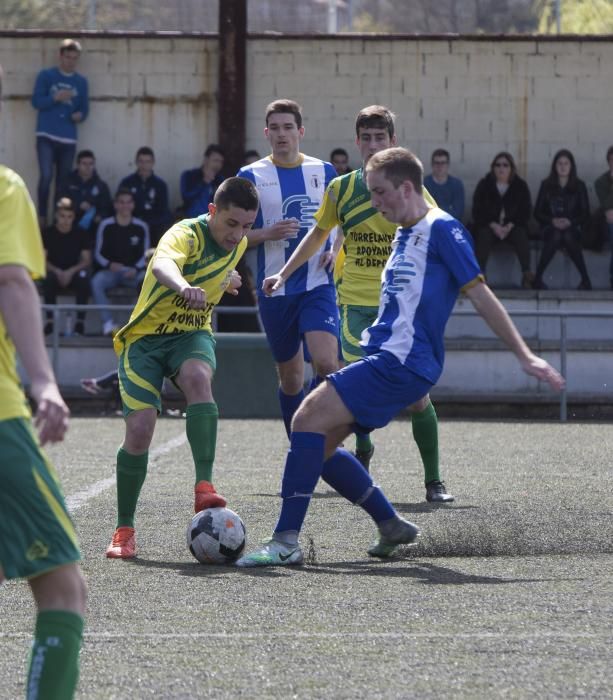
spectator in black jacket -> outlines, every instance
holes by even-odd
[[[135,202],[134,215],[146,223],[149,228],[152,246],[156,246],[164,232],[168,229],[172,222],[173,218],[169,208],[168,188],[166,182],[154,173],[155,158],[153,150],[149,147],[145,146],[139,148],[136,154],[137,171],[121,180],[118,190],[128,189],[132,194]]]
[[[502,241],[512,247],[519,260],[522,272],[522,287],[531,289],[533,276],[530,270],[530,252],[527,228],[531,213],[531,198],[527,183],[518,175],[515,162],[510,153],[500,151],[492,161],[489,172],[478,184],[473,197],[473,215],[476,256],[484,274],[492,245],[498,241]]]
[[[45,304],[56,304],[58,293],[66,294],[68,291],[75,294],[75,302],[80,305],[87,305],[90,294],[90,280],[91,252],[87,236],[84,231],[75,226],[75,213],[72,202],[67,198],[62,198],[57,202],[54,225],[45,229],[42,235],[46,258],[46,276],[42,284]],[[75,334],[83,335],[85,313],[79,310],[74,330]],[[44,331],[47,336],[53,331],[52,312],[48,311]]]
[[[92,277],[92,292],[94,303],[100,305],[109,304],[107,293],[109,289],[122,286],[136,289],[140,287],[145,274],[146,264],[145,255],[150,246],[149,231],[146,223],[139,219],[133,217],[134,199],[131,191],[119,189],[114,199],[115,216],[107,218],[100,223],[96,236],[95,261],[100,270]],[[103,335],[112,335],[117,326],[113,319],[111,310],[100,311],[103,322]]]
[[[218,144],[210,144],[205,150],[201,167],[184,171],[181,175],[180,182],[180,188],[183,201],[183,214],[185,218],[193,218],[208,213],[208,205],[213,202],[215,192],[224,179],[221,173],[224,165],[224,152]]]
[[[588,226],[590,215],[588,195],[586,186],[577,176],[576,166],[573,154],[568,149],[561,149],[554,155],[549,176],[541,183],[535,207],[535,217],[542,227],[543,247],[537,268],[534,287],[540,289],[547,289],[542,277],[546,268],[558,249],[565,249],[579,272],[581,279],[578,290],[591,290],[592,286],[588,273],[581,247],[581,237],[582,227]]]
[[[77,217],[77,226],[88,234],[91,249],[94,245],[97,228],[101,220],[111,216],[113,212],[113,207],[109,187],[100,177],[96,169],[96,162],[94,153],[90,150],[81,150],[77,155],[77,167],[69,175],[65,181],[61,197],[67,197],[72,201]]]

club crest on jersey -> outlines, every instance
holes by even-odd
[[[389,272],[391,273],[389,281],[385,290],[394,293],[399,293],[403,291],[404,286],[411,283],[411,278],[416,276],[415,265],[412,261],[408,260],[401,254],[395,259]]]
[[[310,179],[311,187],[315,189],[319,189],[321,182],[321,180],[318,174],[312,174]]]
[[[318,203],[314,201],[307,194],[297,194],[284,199],[282,207],[282,218],[295,218],[300,222],[301,228],[310,228],[314,222],[314,215],[317,211],[319,207]]]

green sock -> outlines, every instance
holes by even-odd
[[[83,618],[75,612],[59,610],[43,610],[38,613],[29,667],[26,697],[31,698],[48,698],[52,700],[62,700],[73,697],[79,675],[79,655],[84,623]]]
[[[148,452],[138,455],[130,454],[121,447],[117,454],[117,467],[116,471],[117,485],[117,500],[118,508],[117,527],[127,526],[134,527],[134,518],[136,507],[142,486],[146,478],[148,457]]]
[[[424,467],[425,479],[425,483],[440,480],[439,463],[438,434],[438,422],[436,412],[432,403],[429,403],[427,407],[422,412],[412,413],[412,428],[413,436],[420,452]]]
[[[186,430],[188,441],[190,445],[195,465],[196,483],[203,480],[211,482],[216,449],[218,414],[218,406],[214,403],[196,403],[188,406],[186,412]]]
[[[365,453],[369,452],[372,448],[372,442],[370,437],[370,433],[362,433],[356,432],[356,452]]]

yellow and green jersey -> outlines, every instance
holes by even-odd
[[[381,273],[391,252],[391,244],[398,226],[386,219],[372,206],[370,195],[363,177],[363,168],[334,179],[327,188],[322,205],[314,216],[317,226],[325,231],[340,225],[345,238],[338,267],[335,271],[339,304],[366,306],[379,306],[381,280]],[[424,187],[424,197],[431,207],[437,206],[434,200]]]
[[[220,300],[229,283],[231,274],[246,249],[247,241],[245,236],[234,250],[227,251],[218,245],[211,235],[208,224],[209,216],[204,215],[194,219],[185,219],[175,224],[161,239],[147,269],[140,294],[135,307],[127,324],[115,335],[114,342],[115,351],[119,355],[125,345],[144,336],[174,334],[198,330],[211,331],[211,317],[213,308]],[[182,296],[160,283],[152,272],[154,261],[164,257],[174,261],[185,279],[192,286],[197,286],[204,290],[206,297],[206,307],[200,310],[190,309]]]
[[[35,208],[22,179],[14,172],[0,164],[0,265],[17,265],[26,268],[33,277],[45,277],[45,258]],[[9,337],[2,317],[0,314],[0,420],[31,416],[20,382],[16,367],[16,354],[14,345]]]

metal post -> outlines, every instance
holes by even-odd
[[[559,35],[561,32],[561,0],[555,0],[554,5],[555,3],[555,12],[556,22],[557,34]]]
[[[327,28],[329,34],[334,34],[338,33],[338,27],[337,4],[337,0],[328,0],[328,19]]]
[[[566,316],[560,316],[560,370],[563,377],[566,378],[567,372],[567,320]],[[567,389],[565,385],[561,392],[560,403],[560,422],[567,422]]]
[[[87,24],[87,28],[91,30],[96,29],[97,20],[96,5],[96,0],[88,0]]]

